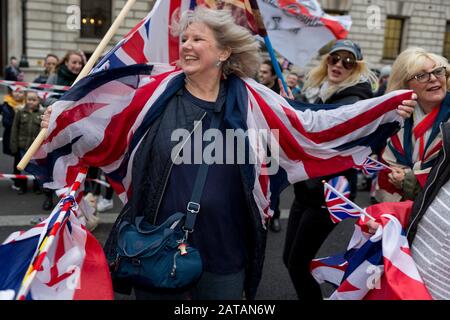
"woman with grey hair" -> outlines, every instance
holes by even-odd
[[[253,36],[244,28],[236,25],[228,12],[199,8],[184,14],[175,33],[181,36],[179,68],[156,76],[160,79],[170,78],[167,83],[159,85],[151,97],[152,101],[164,101],[162,107],[148,109],[156,115],[138,129],[144,135],[132,138],[140,141],[132,160],[132,175],[129,199],[114,226],[105,247],[106,254],[113,267],[117,256],[116,247],[120,223],[142,215],[151,224],[160,225],[176,212],[186,212],[186,206],[190,200],[199,167],[196,155],[204,158],[209,148],[206,130],[220,117],[219,134],[215,136],[214,161],[210,165],[193,232],[189,235],[188,244],[198,249],[202,258],[203,274],[190,290],[179,294],[162,295],[140,287],[135,289],[137,299],[241,299],[244,291],[248,299],[255,299],[264,261],[266,238],[266,225],[273,211],[271,200],[278,196],[284,186],[307,177],[302,160],[310,160],[304,153],[304,146],[312,153],[317,150],[316,164],[352,150],[338,150],[326,144],[313,142],[303,130],[314,131],[346,121],[354,122],[358,129],[360,124],[354,118],[365,110],[363,106],[353,105],[340,107],[339,117],[332,108],[318,112],[308,110],[298,111],[293,109],[289,102],[252,79],[259,67],[259,46]],[[381,123],[397,125],[410,113],[414,101],[401,102],[412,95],[408,92],[394,93],[386,99],[387,110],[381,114],[370,113],[374,120],[352,135],[342,131],[335,134],[343,144],[376,132]],[[261,147],[250,133],[251,129],[264,131],[277,130],[280,136],[273,135],[273,143],[269,150]],[[219,137],[226,139],[229,128],[235,133],[248,132],[243,138],[244,146],[235,140],[220,145]],[[347,161],[342,166],[317,166],[317,174],[322,175],[351,165],[349,159],[344,156]],[[172,134],[180,128],[188,133],[187,143],[177,150],[180,140],[173,141]],[[121,287],[124,283],[114,282],[116,291],[131,292],[129,287]],[[253,161],[272,158],[274,163]],[[269,170],[279,164],[281,168],[269,174]],[[279,159],[275,158],[278,144],[280,150]],[[90,127],[77,128],[85,133]],[[48,126],[48,114],[42,125]],[[196,140],[197,133],[202,134],[203,139]],[[355,154],[365,148],[358,147]]]
[[[402,52],[397,58],[392,67],[392,74],[387,86],[387,92],[402,89],[411,89],[418,95],[418,104],[415,108],[414,116],[407,120],[404,127],[394,136],[389,139],[381,158],[391,167],[391,171],[384,171],[379,174],[376,198],[380,202],[407,200],[414,200],[424,185],[427,176],[435,162],[442,144],[442,134],[439,128],[441,123],[450,122],[450,102],[448,69],[449,65],[447,59],[418,47],[411,47]]]

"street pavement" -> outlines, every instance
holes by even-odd
[[[286,228],[289,209],[293,199],[293,188],[289,187],[282,193],[280,201],[282,231],[278,233],[269,232],[268,237],[265,262],[262,279],[256,299],[267,300],[296,300],[296,294],[287,271],[282,261],[282,255]],[[37,195],[32,192],[31,182],[29,185],[29,192],[24,195],[18,195],[16,191],[11,189],[11,181],[0,179],[0,243],[6,239],[10,233],[20,230],[26,230],[31,227],[30,220],[35,217],[48,215],[50,211],[43,211],[42,206],[44,195]],[[324,243],[319,251],[318,256],[323,257],[345,250],[352,233],[352,220],[342,222],[336,227]],[[101,214],[101,223],[93,233],[100,243],[104,244],[111,228],[122,206],[115,196],[113,209]],[[0,152],[0,173],[12,173],[13,161],[12,157],[6,156]],[[361,207],[369,206],[369,196],[367,192],[359,192],[356,201]],[[330,295],[332,288],[326,285],[322,288],[325,296]],[[121,300],[131,299],[134,297],[116,295],[116,299]],[[1,127],[0,132],[0,141],[3,135]]]

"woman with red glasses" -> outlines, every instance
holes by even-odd
[[[403,128],[394,136],[390,138],[381,158],[391,166],[391,171],[383,171],[379,176],[378,189],[375,197],[379,202],[407,200],[414,200],[426,181],[429,172],[434,164],[442,144],[442,134],[439,125],[444,122],[449,122],[450,114],[450,95],[448,91],[448,76],[447,72],[448,62],[446,58],[416,47],[407,49],[398,56],[392,67],[392,75],[387,88],[387,92],[399,89],[412,89],[418,95],[418,104],[415,108],[414,115],[406,121]]]
[[[329,176],[312,179],[294,184],[295,198],[290,211],[283,257],[284,263],[288,269],[299,299],[304,300],[317,300],[322,299],[321,289],[310,273],[309,266],[323,242],[335,226],[331,219],[325,204],[322,180],[333,178]],[[377,87],[377,78],[370,70],[363,58],[360,47],[351,40],[339,40],[333,46],[329,53],[323,57],[320,64],[309,73],[303,89],[303,100],[310,103],[321,104],[347,104],[374,97],[372,89]],[[350,183],[350,198],[354,199],[356,195],[357,173],[356,169],[350,169],[335,176],[345,175]]]

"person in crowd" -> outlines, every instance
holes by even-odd
[[[83,61],[83,56],[77,51],[68,51],[61,61],[59,61],[55,68],[53,73],[48,77],[47,84],[59,85],[64,86],[71,86],[74,82],[81,71],[84,65]],[[45,199],[42,206],[43,210],[52,210],[54,206],[53,197],[53,191],[48,189],[44,189]],[[58,100],[54,97],[48,97],[45,102],[45,106],[49,106]]]
[[[450,95],[448,91],[448,62],[446,58],[429,52],[421,48],[414,47],[405,50],[396,59],[392,68],[392,74],[387,87],[388,92],[399,89],[409,89],[414,90],[418,97],[418,104],[415,108],[414,116],[406,121],[404,127],[394,136],[388,140],[387,146],[382,154],[382,159],[390,166],[391,170],[379,172],[378,187],[376,198],[379,202],[407,200],[414,200],[421,189],[431,168],[434,164],[442,142],[442,135],[438,126],[443,122],[449,122],[450,116]]]
[[[56,55],[52,54],[48,54],[45,59],[44,64],[44,69],[45,67],[44,73],[38,76],[33,82],[35,83],[46,84],[51,73],[52,74],[53,73],[58,63],[59,59]]]
[[[14,175],[20,173],[16,167],[20,160],[20,156],[16,153],[13,153],[11,150],[10,140],[11,136],[11,132],[14,120],[15,113],[23,107],[25,102],[25,90],[21,87],[13,88],[8,86],[8,94],[4,98],[3,104],[0,109],[0,113],[2,114],[2,124],[4,128],[3,135],[3,153],[14,157],[13,170]],[[20,191],[19,180],[15,179],[11,189],[18,191]]]
[[[180,57],[179,65],[181,73],[170,89],[174,91],[168,99],[163,110],[153,121],[135,153],[129,200],[119,216],[105,245],[105,251],[113,269],[117,255],[116,246],[120,222],[138,215],[153,223],[158,225],[176,212],[184,212],[191,196],[193,185],[199,165],[190,163],[174,163],[172,159],[172,146],[178,143],[171,140],[171,132],[181,128],[194,132],[194,122],[201,121],[203,130],[208,130],[213,115],[220,115],[222,119],[219,130],[224,136],[226,129],[241,128],[248,116],[256,121],[257,115],[248,104],[246,89],[262,91],[269,100],[282,98],[251,79],[257,73],[260,58],[259,45],[248,30],[235,24],[231,15],[227,12],[198,7],[193,11],[184,13],[174,34],[181,36]],[[248,299],[254,299],[261,276],[265,253],[267,215],[264,208],[257,204],[258,197],[254,194],[256,164],[226,164],[212,163],[209,168],[199,214],[196,221],[195,230],[189,237],[190,243],[200,251],[203,264],[203,273],[198,283],[190,290],[179,295],[164,295],[139,288],[133,288],[137,299],[179,298],[184,299],[230,299],[241,300],[243,291]],[[286,102],[285,110],[274,103],[269,111],[278,120],[288,111],[294,113],[301,123],[306,122],[303,111],[296,111]],[[389,113],[397,120],[410,115],[414,101],[407,101],[397,107],[397,113]],[[336,116],[336,110],[327,110],[320,112],[308,111],[308,119],[325,121]],[[41,126],[48,127],[51,110],[47,111]],[[339,116],[350,116],[349,108],[342,107]],[[204,151],[205,145],[201,144],[199,149]],[[376,129],[378,125],[372,124],[372,130]],[[300,163],[296,169],[302,171]],[[274,189],[274,197],[279,196]],[[289,131],[282,134],[290,135]]]
[[[275,92],[279,94],[280,92],[280,82],[276,74],[276,72],[271,60],[266,60],[261,63],[258,73],[258,78],[259,82],[269,88]],[[281,211],[279,207],[280,200],[279,198],[274,200],[277,204],[274,214],[269,222],[269,227],[271,231],[276,232],[281,232],[281,225],[280,220]]]
[[[21,71],[19,67],[19,63],[16,57],[12,56],[10,59],[10,63],[9,64],[5,69],[5,75],[4,79],[10,81],[23,81],[24,79],[24,75],[22,71]]]
[[[266,60],[261,63],[261,64],[259,68],[258,75],[258,81],[275,92],[279,94],[280,92],[280,88],[277,75],[274,67],[271,61],[272,60]]]
[[[411,249],[411,253],[420,275],[423,280],[425,285],[433,299],[438,300],[450,300],[450,263],[450,252],[448,249],[448,244],[450,232],[450,152],[450,123],[440,123],[440,133],[442,136],[442,146],[436,158],[435,164],[432,168],[429,174],[425,185],[417,195],[412,206],[412,210],[408,219],[408,223],[405,231]],[[375,233],[380,224],[369,219],[368,225],[371,233]]]
[[[301,90],[298,84],[299,82],[299,77],[297,73],[292,71],[288,73],[286,77],[286,83],[288,87],[291,91],[295,98],[297,96],[301,93]]]
[[[321,289],[310,273],[309,265],[324,241],[333,229],[335,225],[331,220],[325,203],[322,180],[329,180],[333,176],[328,176],[308,180],[294,184],[295,197],[290,212],[283,255],[283,260],[288,270],[298,296],[299,300],[313,300],[322,299]],[[338,40],[333,46],[328,54],[323,57],[320,64],[310,71],[302,92],[303,99],[310,103],[321,104],[348,104],[372,97],[372,83],[377,83],[377,79],[368,68],[359,46],[351,40]],[[357,188],[357,171],[353,168],[337,174],[346,176],[350,185],[350,199],[355,199]]]
[[[382,67],[380,71],[379,78],[379,87],[375,94],[376,97],[384,95],[386,91],[387,85],[392,69],[393,68],[389,65],[385,65],[387,66]]]
[[[74,82],[84,66],[83,57],[78,51],[69,51],[63,58],[56,66],[54,72],[48,77],[47,84],[50,84],[66,86],[71,86]]]
[[[26,102],[24,107],[16,112],[15,115],[11,131],[10,144],[12,154],[19,154],[21,158],[30,146],[39,133],[40,129],[41,117],[43,113],[43,108],[41,105],[41,100],[37,93],[33,91],[27,91],[25,95],[25,100]],[[20,187],[18,194],[23,194],[27,192],[27,180],[23,179],[19,181]],[[34,191],[39,193],[40,189],[38,183],[35,179],[34,182]]]

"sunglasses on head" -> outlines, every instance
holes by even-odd
[[[345,69],[349,70],[353,69],[356,65],[356,63],[357,63],[355,59],[349,56],[344,56],[344,57],[338,54],[330,54],[327,59],[327,63],[330,65],[335,65],[340,61],[342,61],[342,64]]]

